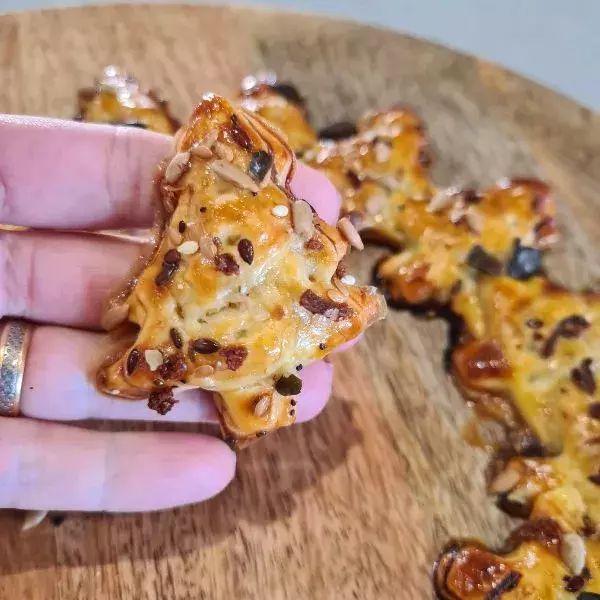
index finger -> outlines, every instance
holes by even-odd
[[[152,191],[154,175],[158,164],[172,150],[172,141],[169,137],[134,128],[87,124],[46,118],[0,115],[0,223],[35,228],[75,229],[141,228],[151,225],[153,218]]]
[[[172,152],[172,141],[169,137],[134,128],[90,124],[35,117],[0,115],[0,223],[35,228],[70,229],[117,229],[149,227],[153,222],[154,208],[152,200],[153,180],[159,162]],[[300,164],[292,188],[295,194],[311,203],[325,221],[336,221],[340,203],[334,188],[323,175]]]

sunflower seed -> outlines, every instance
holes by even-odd
[[[509,467],[501,472],[491,483],[489,487],[489,492],[495,494],[507,493],[517,486],[521,478],[520,473],[511,467]]]
[[[298,200],[292,203],[293,226],[296,232],[302,239],[310,239],[312,236],[314,231],[313,218],[313,213],[309,204],[303,200]]]
[[[469,206],[464,215],[469,229],[475,233],[481,233],[485,224],[485,220],[482,214],[472,206]]]
[[[200,254],[204,257],[212,261],[217,254],[217,248],[211,238],[206,234],[200,236],[199,241],[199,246]]]
[[[333,289],[331,289],[327,291],[327,297],[334,302],[338,303],[342,303],[345,301],[346,297],[340,291]]]
[[[385,142],[380,141],[375,143],[374,149],[375,159],[377,163],[384,163],[388,161],[391,155],[392,150],[390,145]]]
[[[270,397],[267,395],[263,395],[258,398],[255,404],[254,409],[254,415],[258,417],[262,417],[266,414],[270,407],[271,401]]]
[[[336,276],[335,275],[332,279],[332,283],[343,296],[344,296],[344,301],[347,297],[348,299],[349,294],[348,290],[342,279],[340,279]]]
[[[212,375],[215,371],[214,367],[210,365],[201,365],[195,369],[195,374],[200,377],[204,377]]]
[[[581,573],[585,566],[587,552],[584,540],[577,534],[573,533],[567,533],[562,536],[560,547],[560,552],[562,560],[572,573],[572,574],[577,575]]]
[[[339,229],[351,246],[359,250],[364,250],[364,245],[356,229],[351,222],[347,217],[343,217],[338,221],[337,225]]]
[[[164,360],[162,353],[156,349],[149,349],[144,352],[144,356],[145,360],[149,367],[150,371],[155,371],[163,364]]]
[[[222,142],[216,141],[213,147],[215,154],[220,158],[229,162],[233,161],[234,157],[234,153],[232,149]]]
[[[24,532],[34,528],[43,522],[47,515],[49,511],[37,510],[25,511],[25,516],[21,527],[21,531]]]
[[[374,216],[379,214],[385,206],[387,202],[386,198],[382,195],[377,194],[372,196],[368,198],[365,205],[366,211],[369,215]]]
[[[189,167],[190,155],[190,151],[176,153],[166,168],[164,177],[165,183],[175,183]]]
[[[429,213],[436,213],[450,206],[455,202],[457,195],[457,190],[454,188],[446,188],[446,189],[438,191],[431,199],[425,210]]]
[[[199,142],[196,142],[190,149],[190,153],[194,156],[203,159],[209,159],[213,157],[213,153],[210,147],[206,146]]]
[[[220,160],[216,160],[211,163],[211,169],[219,176],[226,180],[252,192],[253,193],[258,193],[259,189],[258,185],[253,181],[251,177],[246,174],[237,167],[226,161]]]

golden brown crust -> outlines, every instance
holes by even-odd
[[[367,116],[359,122],[357,136],[338,142],[322,142],[304,155],[308,163],[327,174],[342,195],[344,211],[359,223],[365,237],[389,243],[402,250],[380,262],[377,268],[377,275],[391,302],[410,306],[449,307],[465,321],[467,329],[477,335],[482,329],[482,307],[477,303],[476,279],[481,271],[496,273],[516,268],[511,262],[518,251],[522,257],[529,252],[529,266],[536,250],[543,250],[559,239],[555,221],[555,207],[548,187],[540,181],[523,179],[505,180],[485,192],[454,188],[438,189],[430,182],[428,171],[430,161],[423,124],[410,110],[397,108]]]
[[[206,95],[177,139],[176,153],[164,167],[158,184],[164,207],[164,229],[154,257],[138,277],[125,300],[129,320],[140,328],[136,342],[98,373],[100,390],[126,398],[144,398],[171,388],[198,387],[219,393],[218,405],[225,434],[241,443],[294,421],[293,396],[299,392],[295,368],[325,357],[333,349],[350,340],[384,315],[384,300],[370,288],[341,284],[344,294],[334,284],[336,270],[349,245],[340,230],[321,221],[307,204],[294,198],[288,187],[295,168],[295,156],[279,133],[258,116],[234,107],[221,97]]]
[[[287,136],[287,140],[293,151],[300,155],[315,144],[317,140],[316,134],[308,122],[303,101],[294,86],[288,83],[278,82],[274,73],[260,73],[256,75],[246,77],[242,83],[242,88],[240,98],[240,105],[248,111],[258,114],[282,131]]]
[[[465,399],[473,406],[480,422],[501,425],[502,435],[494,429],[495,440],[481,444],[498,454],[489,467],[489,493],[497,497],[499,507],[516,516],[532,517],[523,527],[531,533],[541,523],[567,537],[552,547],[514,533],[509,554],[496,555],[475,543],[462,542],[441,556],[435,574],[437,591],[442,598],[571,598],[582,589],[598,591],[600,508],[600,411],[596,381],[600,352],[600,305],[598,295],[569,292],[550,283],[542,274],[541,253],[559,239],[550,189],[541,181],[525,179],[505,180],[483,193],[474,190],[438,189],[429,182],[424,128],[411,111],[396,109],[370,116],[359,123],[357,136],[337,142],[323,142],[305,155],[311,165],[327,173],[342,195],[346,212],[364,227],[365,236],[390,243],[402,250],[379,263],[376,272],[390,300],[408,307],[447,307],[460,333],[451,357],[453,376]],[[585,553],[585,562],[574,571],[572,552]],[[560,547],[574,544],[571,555]]]
[[[76,118],[88,122],[135,126],[161,133],[172,135],[176,132],[180,125],[179,121],[170,113],[167,102],[163,100],[151,91],[143,90],[136,79],[113,66],[109,66],[104,69],[102,76],[96,83],[94,87],[82,89],[78,94],[78,107],[79,113]]]

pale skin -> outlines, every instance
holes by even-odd
[[[170,432],[95,431],[53,422],[92,419],[187,422],[216,422],[216,415],[210,397],[201,391],[188,391],[178,396],[179,402],[164,418],[147,408],[146,403],[113,399],[99,394],[92,383],[103,341],[100,324],[102,304],[114,288],[123,282],[142,249],[136,242],[77,232],[81,230],[144,228],[152,223],[151,182],[157,163],[172,150],[172,139],[138,129],[91,125],[38,118],[0,115],[0,224],[30,227],[26,232],[0,231],[0,317],[20,317],[36,322],[25,371],[19,418],[0,418],[0,507],[42,510],[149,511],[201,501],[219,493],[234,477],[236,456],[222,440],[206,435]],[[331,392],[332,364],[318,361],[302,370],[303,390],[298,401],[297,422],[309,420],[322,410]],[[301,165],[291,187],[297,195],[309,201],[326,221],[335,222],[341,203],[332,185],[321,175]]]

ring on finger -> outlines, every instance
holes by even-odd
[[[9,319],[0,323],[0,416],[18,416],[26,358],[32,331],[32,325],[26,321]]]

